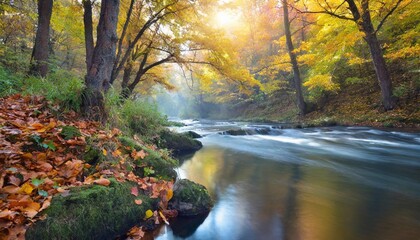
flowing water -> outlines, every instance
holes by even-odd
[[[203,142],[204,147],[193,155],[186,158],[178,171],[181,178],[187,178],[206,186],[215,201],[215,206],[208,215],[196,218],[180,218],[172,222],[170,227],[164,226],[157,235],[156,239],[252,239],[357,240],[365,239],[396,240],[420,239],[420,133],[408,133],[376,130],[371,128],[345,127],[302,129],[281,129],[268,125],[249,126],[244,123],[194,122],[190,121],[188,126],[177,129],[180,131],[193,130],[205,136],[199,140]],[[234,136],[219,134],[227,129],[265,129],[266,135],[257,135]]]

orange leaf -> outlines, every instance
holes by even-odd
[[[131,194],[137,197],[139,195],[138,188],[136,187],[132,187],[131,190]]]
[[[141,205],[142,204],[142,200],[140,199],[136,199],[135,202],[137,205]]]
[[[52,196],[50,196],[46,199],[45,199],[42,205],[43,206],[39,209],[39,213],[40,212],[45,209],[49,207],[51,203]]]
[[[5,219],[12,220],[17,213],[18,212],[16,212],[6,209],[7,210],[2,210],[0,213],[0,219]]]
[[[171,200],[173,196],[173,190],[169,189],[167,191],[167,201]]]
[[[31,208],[25,208],[22,210],[23,212],[27,217],[31,218],[35,217],[38,213],[38,211]]]
[[[33,155],[30,153],[25,153],[21,156],[25,159],[32,159]]]
[[[105,186],[109,186],[111,182],[110,181],[110,180],[103,178],[101,178],[96,180],[93,182],[99,185]]]
[[[120,152],[117,148],[113,153],[112,151],[112,155],[115,157],[117,157],[121,155],[121,150]]]
[[[46,153],[39,153],[36,158],[38,162],[39,161],[46,161],[47,156]]]
[[[8,185],[10,186],[6,186],[1,189],[1,193],[2,192],[9,194],[13,194],[18,192],[20,188],[16,186],[14,186]]]

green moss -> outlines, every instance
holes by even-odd
[[[168,130],[165,130],[160,133],[160,139],[161,141],[157,143],[159,147],[164,148],[166,148],[173,151],[174,155],[178,156],[181,155],[187,154],[199,150],[202,146],[201,142],[197,141],[187,134],[178,133],[172,132]]]
[[[26,239],[112,239],[125,233],[142,219],[146,210],[152,209],[157,202],[145,196],[136,197],[129,193],[133,183],[120,183],[115,180],[111,180],[111,185],[107,187],[96,185],[73,188],[68,196],[62,196],[54,197],[51,206],[45,210],[42,214],[48,214],[46,220],[38,222],[29,229],[26,234]],[[134,199],[142,199],[143,203],[139,206],[134,203]]]
[[[148,176],[152,176],[167,180],[175,179],[177,175],[174,169],[176,167],[179,165],[178,161],[174,159],[164,155],[161,152],[150,149],[145,146],[141,146],[132,139],[124,136],[119,138],[121,144],[132,149],[139,151],[144,150],[148,155],[143,159],[141,159],[136,162],[137,166],[145,166],[153,168],[154,173]],[[136,174],[140,176],[145,176],[144,168],[140,167],[135,170]]]
[[[177,210],[181,216],[189,216],[202,214],[208,212],[213,205],[213,202],[206,188],[199,184],[193,182],[187,179],[181,179],[176,182],[174,186],[174,194],[169,204],[170,208]]]

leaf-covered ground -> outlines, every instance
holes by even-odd
[[[95,184],[106,186],[110,184],[109,177],[121,182],[126,181],[136,182],[138,186],[131,189],[132,195],[146,194],[153,198],[160,198],[159,209],[147,211],[145,216],[139,216],[139,219],[153,218],[155,223],[166,222],[166,217],[175,216],[176,212],[166,210],[167,203],[172,197],[173,182],[160,180],[152,177],[142,177],[134,174],[133,170],[140,167],[148,167],[140,161],[149,154],[121,144],[118,138],[122,133],[119,129],[102,130],[97,122],[83,121],[73,112],[62,114],[57,118],[55,113],[58,109],[48,105],[44,98],[15,95],[0,100],[0,239],[24,239],[26,229],[37,221],[47,218],[40,212],[49,206],[53,196],[60,194],[64,196],[69,193],[71,187],[84,185]],[[105,159],[112,159],[112,161],[104,161],[100,164],[89,165],[83,158],[89,147],[88,141],[95,139],[95,147],[101,149],[101,153]],[[133,238],[141,238],[144,233],[141,227],[134,227],[127,235]],[[142,204],[141,200],[137,200],[132,204]],[[146,146],[153,149],[155,146]],[[142,144],[138,138],[137,143]]]

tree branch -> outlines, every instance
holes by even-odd
[[[379,31],[389,16],[397,9],[400,4],[401,4],[402,0],[398,0],[394,7],[388,12],[380,22],[376,30],[375,29],[375,34]]]

